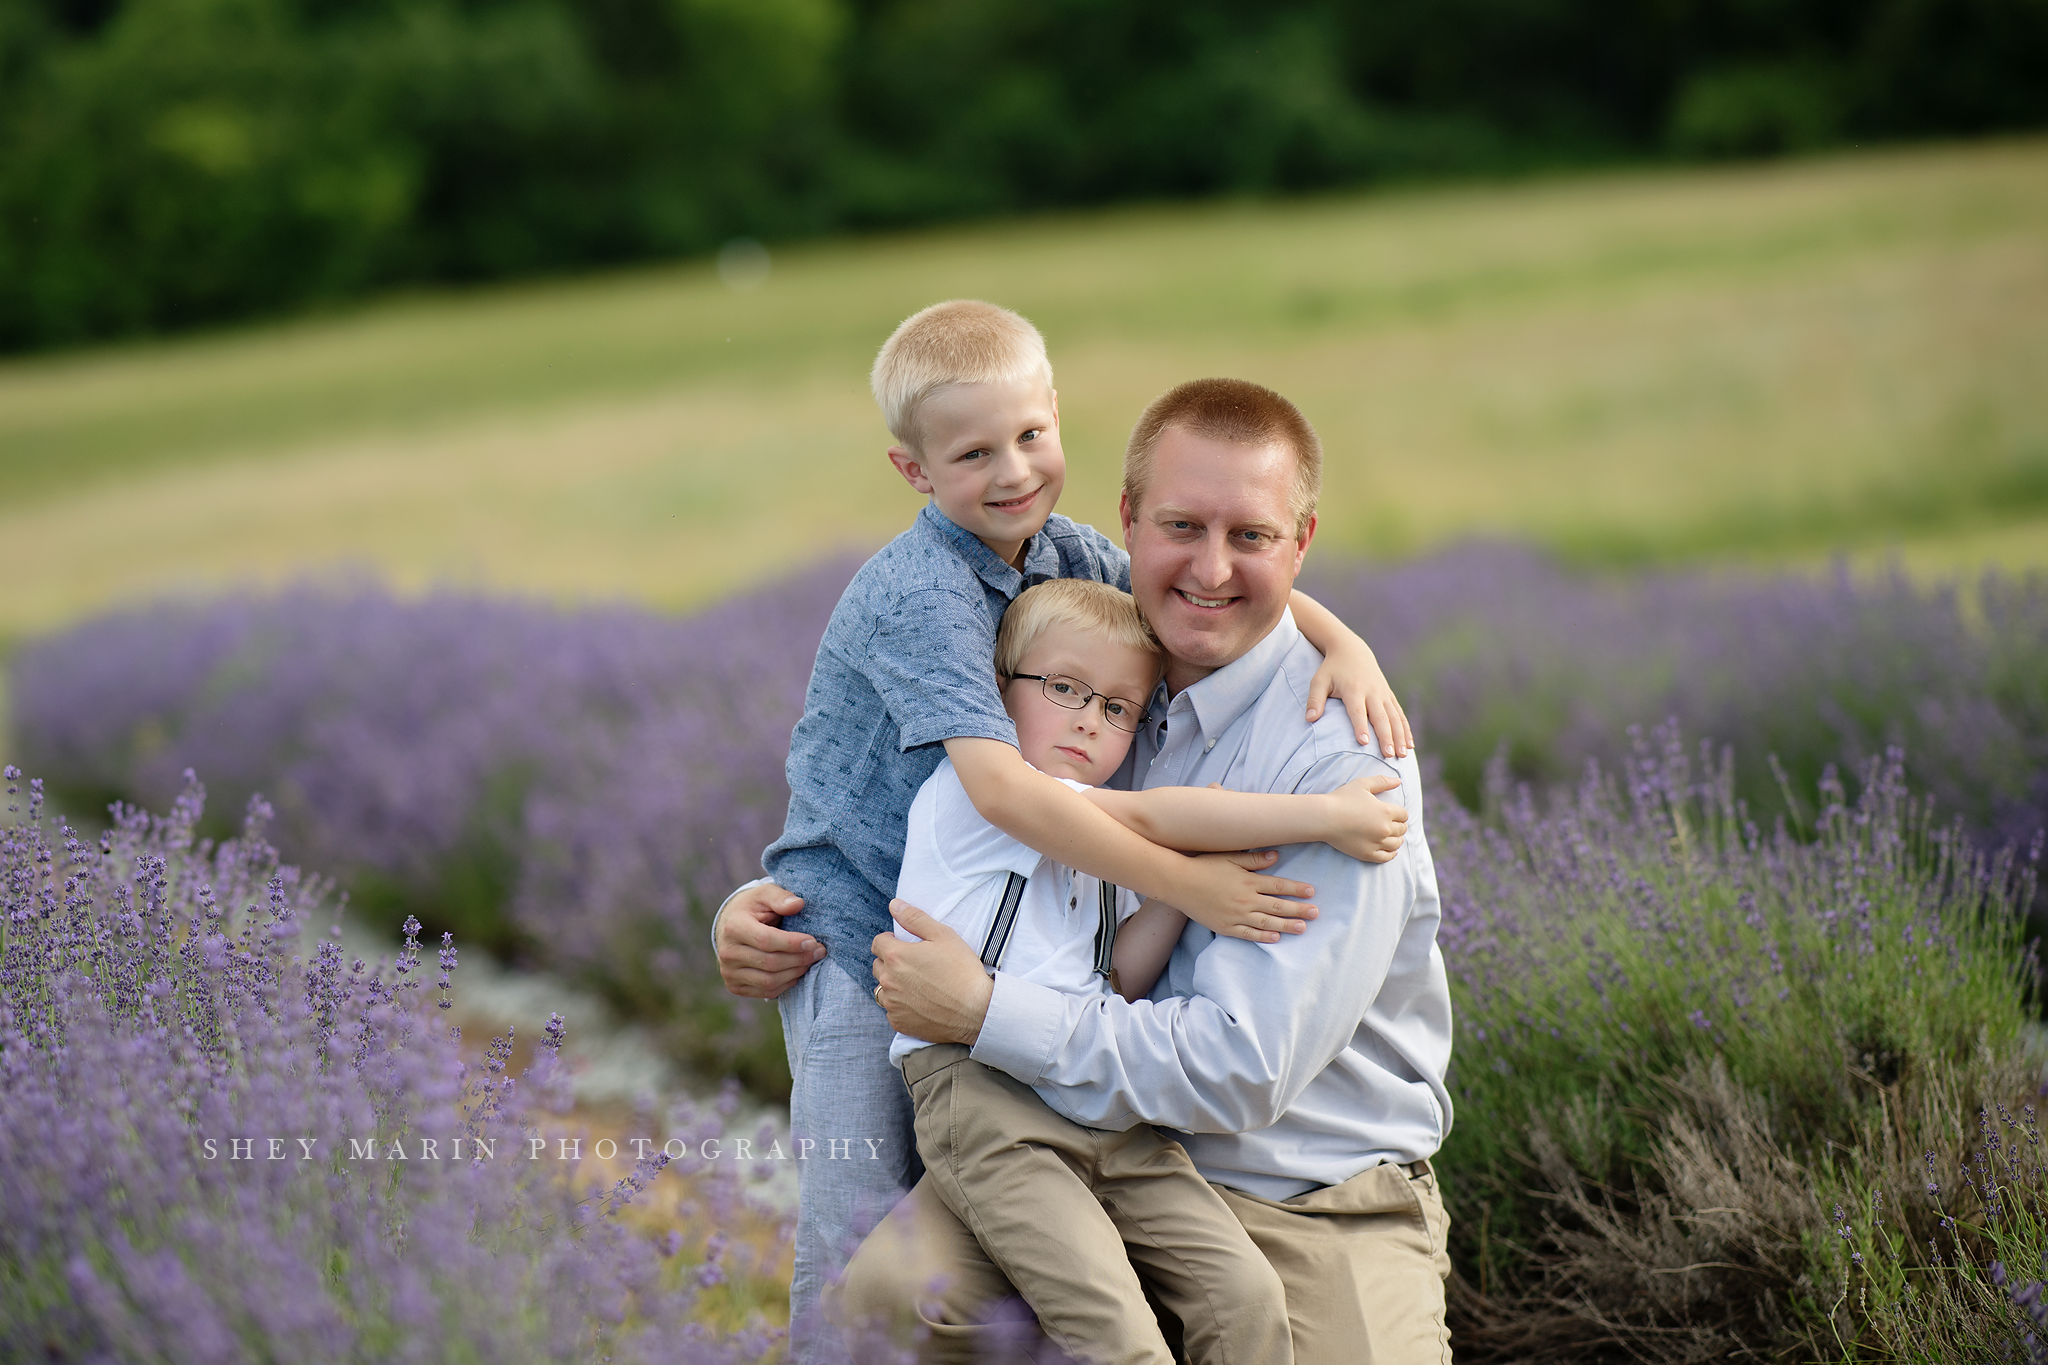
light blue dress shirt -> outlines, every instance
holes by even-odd
[[[1309,684],[1322,659],[1287,615],[1244,656],[1171,698],[1161,691],[1129,762],[1143,787],[1219,783],[1239,791],[1322,793],[1373,772],[1392,772],[1403,784],[1382,798],[1406,806],[1410,818],[1404,847],[1389,863],[1363,864],[1322,844],[1285,846],[1273,873],[1313,884],[1320,918],[1271,946],[1223,937],[1190,923],[1150,1001],[1076,997],[999,972],[973,1057],[1034,1087],[1053,1108],[1088,1126],[1117,1130],[1147,1121],[1175,1131],[1207,1179],[1279,1200],[1345,1180],[1381,1162],[1406,1163],[1434,1154],[1451,1126],[1451,1101],[1444,1084],[1453,1040],[1447,977],[1435,939],[1440,909],[1415,758],[1388,762],[1358,743],[1341,704],[1333,701],[1315,725],[1304,721]]]

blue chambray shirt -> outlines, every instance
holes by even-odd
[[[872,992],[871,941],[893,926],[886,907],[897,886],[911,802],[944,755],[943,741],[968,736],[1017,743],[1014,727],[1002,706],[993,666],[994,643],[1003,611],[1026,587],[1058,577],[1089,579],[1130,590],[1129,560],[1124,551],[1096,530],[1054,513],[1026,546],[1022,571],[998,559],[982,542],[927,504],[911,527],[866,562],[844,592],[827,624],[785,768],[791,797],[783,834],[762,855],[768,877],[807,902],[787,925],[823,941],[833,962]]]

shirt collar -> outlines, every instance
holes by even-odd
[[[1302,638],[1289,609],[1283,609],[1283,614],[1272,630],[1245,654],[1183,690],[1180,696],[1185,697],[1194,711],[1203,735],[1212,741],[1219,737],[1262,697],[1278,673],[1290,649]]]
[[[977,537],[946,517],[934,503],[928,503],[919,515],[921,521],[965,560],[985,583],[1012,600],[1027,587],[1059,576],[1058,550],[1042,529],[1026,542],[1022,572],[1001,560]]]

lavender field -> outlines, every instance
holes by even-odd
[[[326,887],[279,863],[265,837],[270,811],[258,801],[230,840],[197,837],[205,795],[190,785],[161,817],[124,807],[98,841],[44,822],[41,785],[6,767],[8,817],[0,835],[6,937],[0,988],[0,1360],[390,1362],[605,1360],[724,1365],[761,1360],[777,1349],[781,1332],[762,1315],[719,1327],[726,1285],[775,1267],[777,1253],[724,1234],[749,1201],[736,1167],[693,1159],[689,1137],[719,1131],[717,1114],[681,1108],[658,1131],[685,1134],[680,1153],[652,1150],[615,1181],[562,1177],[553,1162],[522,1159],[541,1118],[564,1107],[558,1017],[520,1078],[508,1074],[513,1038],[498,1037],[473,1061],[445,1020],[458,951],[444,938],[431,985],[413,920],[395,960],[373,969],[345,959]],[[629,1215],[656,1179],[692,1181],[699,1209],[689,1225],[648,1236]]]
[[[1386,659],[1439,777],[1430,806],[1460,1030],[1452,1081],[1460,1119],[1441,1161],[1454,1218],[1459,1354],[1471,1359],[2030,1359],[2048,1219],[2027,1032],[2038,1000],[2028,921],[2048,804],[2048,576],[2000,576],[1938,589],[1890,579],[1674,572],[1617,579],[1581,575],[1526,549],[1475,544],[1392,568],[1325,563],[1305,585],[1355,623]],[[616,606],[575,610],[451,591],[402,600],[370,582],[331,582],[108,615],[23,646],[11,664],[16,762],[48,781],[52,806],[94,830],[117,799],[175,813],[165,822],[120,815],[101,846],[13,816],[7,882],[7,1059],[0,1179],[63,1182],[25,1158],[31,1097],[52,1124],[102,1109],[118,1079],[58,1040],[71,1027],[136,1055],[126,1075],[178,1077],[149,1123],[193,1106],[321,1103],[373,1127],[470,1092],[407,952],[393,986],[361,984],[339,1005],[337,955],[290,948],[319,889],[273,876],[265,842],[349,892],[349,915],[549,969],[598,990],[709,1083],[731,1076],[766,1098],[787,1084],[774,1017],[721,994],[709,959],[708,912],[756,862],[782,815],[781,761],[823,620],[853,565],[834,560],[690,618]],[[144,1322],[177,1279],[164,1242],[123,1250],[113,1228],[37,1232],[33,1282],[0,1285],[0,1313],[38,1324],[82,1263]],[[703,1254],[701,1219],[671,1249],[598,1218],[576,1256],[625,1258],[645,1285]],[[157,1204],[253,1246],[223,1192],[196,1176]],[[230,811],[262,793],[268,824],[213,849],[191,841],[236,835],[183,796],[189,767]],[[475,1277],[599,1274],[495,1236]],[[602,1339],[660,1341],[668,1311],[621,1300]],[[692,1348],[741,1356],[774,1346],[734,1319]],[[237,1341],[283,1344],[298,1326],[247,1320],[217,1327]],[[306,1294],[308,1323],[356,1289],[345,1274]],[[442,1216],[426,1194],[383,1219],[388,1229]],[[206,917],[245,902],[260,906],[247,932]],[[250,1045],[209,1042],[227,1017],[248,1020]],[[491,1192],[499,1207],[558,1197],[537,1187]],[[292,1048],[329,1048],[333,1066],[294,1069]],[[368,1237],[329,1220],[311,1238]],[[332,1054],[340,1009],[356,1042]]]

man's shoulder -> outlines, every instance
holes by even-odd
[[[1258,705],[1266,740],[1287,756],[1281,771],[1296,783],[1315,772],[1324,773],[1331,787],[1372,771],[1384,771],[1403,777],[1399,767],[1380,756],[1376,736],[1368,745],[1358,742],[1352,718],[1342,702],[1331,697],[1317,721],[1306,720],[1307,701],[1314,676],[1324,657],[1305,637],[1296,636]]]

